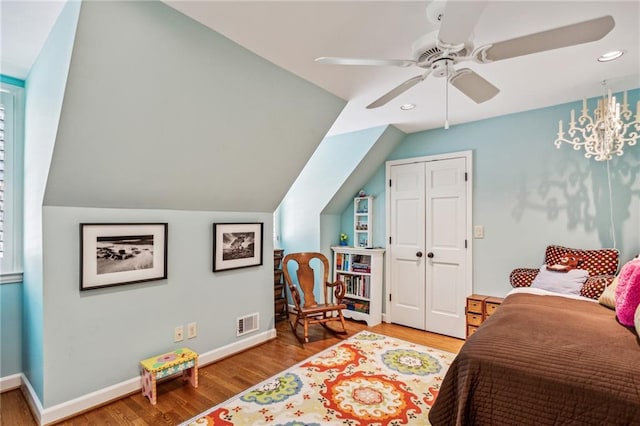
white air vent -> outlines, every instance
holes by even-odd
[[[239,336],[255,331],[259,329],[259,313],[254,313],[237,319],[237,336]]]

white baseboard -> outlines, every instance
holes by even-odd
[[[11,390],[16,389],[20,387],[22,382],[22,373],[19,373],[0,378],[0,393]]]
[[[141,389],[140,376],[136,377],[96,391],[45,409],[41,412],[40,425],[46,425],[70,417],[126,395]]]
[[[137,391],[141,389],[140,377],[138,376],[51,407],[44,409],[31,385],[24,375],[18,374],[20,380],[24,383],[27,390],[25,397],[39,425],[46,425],[73,416]],[[203,366],[270,340],[276,337],[276,332],[274,328],[230,344],[199,355],[199,366]]]
[[[31,384],[25,375],[21,373],[22,384],[21,389],[24,396],[28,405],[38,424],[42,425],[42,416],[44,410],[38,396],[37,395]]]
[[[234,354],[240,352],[277,337],[276,330],[275,328],[247,338],[199,355],[198,364],[202,366],[216,361]]]

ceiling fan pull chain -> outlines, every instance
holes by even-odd
[[[450,62],[446,61],[446,69],[445,90],[445,120],[444,129],[447,130],[449,129],[448,112],[448,102],[449,98],[448,94],[449,80],[449,63]]]

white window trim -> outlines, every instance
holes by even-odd
[[[6,108],[12,108],[11,121],[5,119],[5,200],[5,206],[10,208],[5,209],[5,252],[3,257],[0,261],[0,284],[22,282],[22,231],[23,177],[24,127],[24,88],[5,83],[0,83],[0,93]],[[7,136],[9,132],[11,141]]]

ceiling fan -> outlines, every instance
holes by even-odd
[[[478,63],[488,63],[516,57],[595,41],[601,39],[615,27],[614,19],[609,15],[544,31],[481,46],[474,49],[473,42],[473,30],[488,1],[478,0],[470,2],[450,1],[446,2],[434,1],[427,8],[427,15],[432,22],[440,24],[440,28],[417,39],[412,45],[413,59],[399,60],[346,58],[332,57],[320,57],[315,60],[324,64],[347,65],[417,67],[425,69],[425,73],[411,78],[397,86],[367,106],[368,109],[381,107],[431,75],[438,77],[446,77],[449,83],[478,104],[489,100],[499,93],[499,89],[470,68],[455,69],[454,65],[464,61],[472,60]]]

